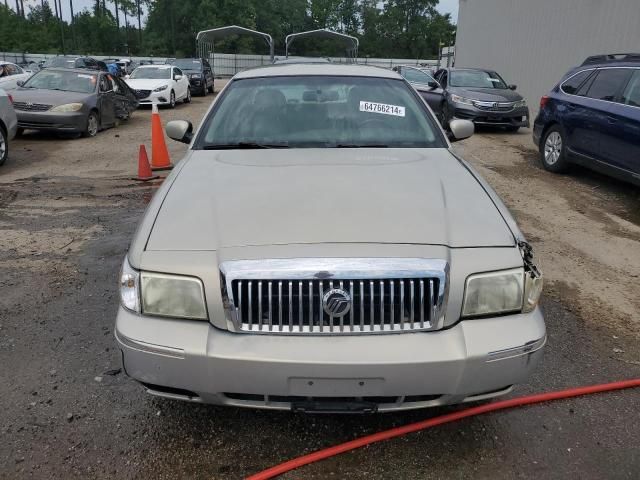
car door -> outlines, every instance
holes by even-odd
[[[178,67],[173,67],[173,78],[175,82],[176,86],[176,99],[181,99],[185,98],[187,94],[187,90],[189,86],[189,81],[186,75],[184,75],[182,71]]]
[[[571,153],[578,154],[578,158],[586,157],[593,158],[597,157],[599,146],[599,140],[591,110],[594,100],[587,97],[587,93],[597,73],[596,69],[586,69],[571,76],[560,85],[560,91],[566,95],[559,96],[556,107],[556,114],[565,132],[567,147]]]
[[[617,168],[626,169],[627,161],[623,146],[625,142],[621,138],[624,123],[617,117],[616,112],[619,107],[617,103],[621,96],[632,75],[633,70],[626,68],[604,68],[598,70],[586,93],[586,97],[590,100],[587,109],[593,134],[597,140],[597,147],[593,157],[600,161]]]
[[[607,128],[603,131],[602,156],[610,164],[640,176],[640,69],[628,69],[631,74],[619,97],[609,107],[607,118]]]
[[[213,71],[209,62],[205,59],[203,59],[203,62],[204,74],[207,87],[215,85],[214,84],[214,80]]]
[[[436,115],[440,115],[442,108],[442,104],[444,97],[444,91],[434,78],[418,69],[403,67],[400,72],[402,76],[414,86],[429,105]],[[434,82],[437,86],[433,86]]]
[[[116,105],[115,94],[111,80],[108,75],[103,74],[99,76],[98,95],[98,105],[101,123],[103,126],[115,124],[116,116]]]

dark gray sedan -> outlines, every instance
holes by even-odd
[[[488,125],[505,127],[511,131],[516,131],[521,127],[529,127],[529,110],[525,101],[521,95],[516,92],[516,86],[507,84],[497,72],[489,70],[465,68],[442,68],[435,73],[435,78],[444,89],[446,101],[444,104],[443,125],[447,125],[452,118],[469,119],[477,125]]]
[[[12,93],[14,100],[14,106],[18,119],[19,132],[28,129],[51,131],[62,133],[78,133],[90,137],[95,136],[99,130],[115,126],[117,119],[127,119],[139,104],[135,95],[124,82],[108,73],[83,69],[67,69],[47,68],[35,74]]]

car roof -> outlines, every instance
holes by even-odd
[[[96,70],[84,68],[74,68],[54,67],[50,67],[44,70],[48,72],[51,71],[55,71],[70,72],[84,74],[106,74],[110,73],[100,70]]]
[[[398,79],[403,78],[398,74],[390,70],[378,67],[350,64],[340,64],[324,63],[320,64],[304,63],[291,63],[287,64],[278,64],[254,68],[240,72],[233,78],[238,79],[284,76],[299,76],[308,75],[331,76],[348,76],[371,77]]]

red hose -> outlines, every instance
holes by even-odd
[[[267,480],[302,466],[312,463],[352,450],[374,443],[465,418],[499,410],[585,395],[629,388],[640,387],[640,379],[634,379],[605,384],[574,388],[565,390],[515,398],[473,407],[395,428],[369,435],[290,460],[248,477],[246,480]]]

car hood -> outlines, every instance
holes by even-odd
[[[297,244],[342,243],[433,244],[454,247],[514,246],[513,234],[487,193],[470,172],[446,149],[271,149],[273,150],[191,151],[163,201],[147,242],[146,250],[215,250],[226,247]]]
[[[160,86],[170,84],[171,79],[127,79],[126,82],[131,88],[136,89],[144,89],[151,90]]]
[[[509,89],[479,88],[447,87],[448,92],[465,97],[470,99],[486,101],[507,102],[514,102],[524,99],[521,95],[514,91]]]
[[[15,102],[26,102],[47,104],[54,105],[60,105],[68,103],[83,103],[95,93],[88,93],[70,92],[55,90],[38,89],[28,88],[19,88],[12,91],[12,96]]]

